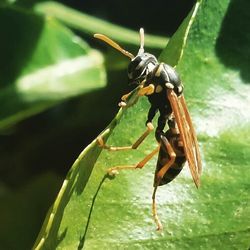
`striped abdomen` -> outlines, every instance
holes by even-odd
[[[166,184],[170,182],[180,173],[183,168],[185,161],[186,163],[186,158],[185,156],[183,147],[178,146],[178,142],[180,139],[179,135],[174,135],[169,132],[171,131],[167,131],[165,135],[172,147],[176,155],[175,161],[174,162],[167,171],[166,173],[159,184],[159,186]],[[159,152],[158,159],[156,167],[155,176],[155,180],[154,185],[156,185],[156,175],[159,171],[165,164],[169,162],[170,159],[169,154],[163,142],[160,142],[161,147]]]

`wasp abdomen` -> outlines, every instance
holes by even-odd
[[[171,133],[171,130],[169,130],[165,133],[165,137],[169,140],[167,141],[171,141],[171,145],[176,155],[174,162],[167,171],[161,180],[160,183],[157,183],[157,173],[170,161],[170,157],[165,145],[161,138],[160,145],[160,149],[159,153],[156,167],[155,176],[154,186],[158,185],[159,186],[164,185],[170,182],[176,178],[183,168],[185,161],[186,163],[186,158],[185,156],[183,147],[178,146],[178,142],[180,141],[180,135],[175,134]]]

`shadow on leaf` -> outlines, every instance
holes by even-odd
[[[250,41],[250,11],[249,13],[250,5],[250,1],[239,0],[241,1],[231,1],[228,9],[223,21],[222,26],[217,42],[216,47],[216,51],[219,57],[223,63],[227,66],[240,71],[241,76],[245,83],[249,83],[250,81],[249,61],[250,55],[250,49],[249,45]]]

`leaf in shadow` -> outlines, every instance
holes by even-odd
[[[95,33],[101,33],[106,34],[108,30],[108,36],[116,41],[131,45],[138,45],[138,32],[110,23],[106,21],[89,15],[73,9],[66,6],[56,2],[50,1],[48,2],[40,3],[35,6],[36,12],[55,17],[63,23],[70,27],[91,35]],[[167,43],[168,39],[164,37],[157,36],[148,34],[145,40],[147,47],[154,48],[163,48]]]
[[[0,62],[0,85],[1,89],[0,98],[1,105],[0,126],[0,130],[21,120],[44,110],[64,100],[90,91],[97,88],[105,86],[105,74],[103,66],[103,58],[98,52],[91,49],[86,44],[67,29],[52,19],[42,17],[20,9],[14,8],[2,7],[0,10],[0,27],[3,32],[2,38],[0,42],[1,57]]]
[[[2,34],[0,41],[1,54],[0,67],[0,88],[3,88],[13,83],[20,74],[23,68],[29,61],[35,49],[41,32],[42,32],[44,25],[43,19],[38,17],[36,19],[33,15],[29,14],[25,14],[22,12],[2,7],[0,10],[0,27]]]
[[[240,1],[231,1],[229,5],[227,13],[223,21],[221,29],[216,45],[216,51],[218,56],[226,66],[241,72],[241,77],[247,85],[250,83],[249,60],[250,56],[250,47],[249,49],[250,37],[246,34],[250,34],[250,26],[248,25],[250,18],[249,7],[250,9],[250,2],[242,0]]]

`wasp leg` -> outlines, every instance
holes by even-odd
[[[158,185],[154,188],[154,189],[152,197],[152,211],[153,217],[157,226],[157,231],[162,230],[163,227],[161,222],[158,216],[156,204],[156,202],[155,198]]]
[[[135,99],[132,103],[131,102],[129,106],[128,106],[126,102],[127,98],[134,92],[132,91],[126,94],[121,97],[121,101],[118,105],[118,106],[123,107],[127,107],[134,105],[137,101],[140,96],[149,95],[153,94],[155,90],[155,88],[153,84],[148,85],[150,86],[143,87],[143,85],[144,81],[143,81],[138,92],[138,97],[136,98]]]
[[[149,84],[148,86],[144,87],[143,87],[138,91],[138,95],[140,96],[149,95],[153,94],[155,90],[155,88],[153,84]]]
[[[123,95],[121,98],[122,101],[126,101],[129,96],[134,92],[132,91],[128,93]]]
[[[123,95],[121,98],[121,102],[119,102],[118,106],[121,107],[127,107],[131,106],[137,102],[135,101],[139,100],[137,99],[132,103],[128,106],[128,104],[126,102],[128,98],[133,92],[134,91],[132,91],[128,93]]]
[[[152,197],[152,211],[153,217],[157,226],[157,230],[161,230],[163,228],[159,218],[158,216],[156,204],[156,200],[155,198],[157,189],[162,179],[168,170],[173,164],[175,160],[176,156],[176,155],[171,145],[165,136],[161,136],[161,140],[166,148],[170,159],[160,170],[157,174],[156,184],[155,185]]]
[[[159,146],[149,154],[141,161],[136,165],[136,168],[140,168],[140,169],[144,167],[147,162],[157,153],[159,152],[160,146]]]
[[[130,165],[118,166],[107,169],[108,174],[112,176],[113,175],[117,174],[119,170],[130,169],[138,169],[136,168],[140,169],[143,168],[150,159],[157,153],[158,153],[158,152],[160,148],[160,146],[159,146],[155,149],[143,159],[143,160],[138,163],[134,165]]]
[[[164,145],[166,148],[168,152],[170,159],[159,171],[157,174],[157,183],[160,183],[161,180],[164,176],[168,170],[173,164],[175,162],[176,154],[173,149],[171,145],[167,139],[165,138],[167,137],[161,137],[162,140]]]
[[[150,133],[154,128],[153,124],[150,122],[148,123],[147,124],[147,128],[145,132],[137,139],[135,143],[134,143],[130,146],[121,146],[123,147],[110,146],[106,145],[101,136],[97,137],[96,141],[100,147],[101,147],[110,151],[117,151],[133,149],[137,149],[138,147]]]

